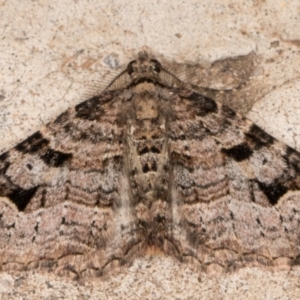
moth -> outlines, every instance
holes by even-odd
[[[26,270],[34,268],[44,268],[57,273],[75,277],[100,276],[115,266],[127,264],[137,257],[158,251],[185,261],[191,261],[201,270],[233,270],[246,266],[258,265],[269,266],[291,265],[299,263],[300,244],[300,154],[288,146],[277,140],[253,123],[224,105],[202,95],[165,69],[160,63],[143,50],[103,92],[71,108],[28,138],[0,156],[0,270]]]

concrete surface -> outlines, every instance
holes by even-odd
[[[300,1],[255,0],[251,1],[233,0],[146,1],[130,0],[99,1],[95,0],[35,1],[1,0],[0,5],[0,28],[1,32],[0,53],[0,154],[34,132],[43,124],[51,120],[65,109],[82,101],[89,95],[97,93],[144,47],[148,49],[167,65],[169,69],[186,81],[200,86],[210,95],[243,113],[275,137],[300,150]],[[299,299],[299,269],[274,273],[264,270],[245,270],[215,278],[204,274],[202,279],[183,266],[169,258],[146,259],[136,263],[141,265],[130,269],[123,274],[106,280],[82,285],[47,276],[26,273],[20,277],[0,273],[0,299],[15,299],[74,299],[139,299],[140,295],[148,295],[146,299],[241,299],[241,293],[244,299]]]
[[[196,300],[200,299],[211,300],[225,300],[240,299],[244,300],[281,299],[299,299],[300,289],[299,283],[300,269],[288,271],[273,272],[256,268],[244,269],[232,274],[198,274],[184,264],[180,264],[169,257],[151,257],[136,260],[131,268],[122,270],[119,274],[106,278],[88,280],[84,282],[68,281],[50,274],[43,275],[32,272],[13,276],[6,274],[0,273],[1,300],[20,300],[27,299],[33,300],[47,299],[56,300],[60,299],[97,300],[119,300],[123,299],[146,300]]]

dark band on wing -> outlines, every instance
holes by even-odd
[[[231,109],[227,106],[223,105],[221,109],[222,111],[223,116],[226,118],[230,119],[234,119],[236,116],[236,112]]]
[[[259,149],[259,148],[268,146],[272,144],[275,140],[275,138],[274,138],[256,125],[254,124],[252,124],[249,131],[246,133],[245,134],[255,145],[255,149]]]
[[[288,190],[288,188],[279,183],[275,183],[269,184],[263,183],[259,181],[257,181],[260,188],[264,193],[267,197],[269,201],[272,205],[276,205],[281,196],[283,196]]]
[[[195,92],[186,98],[193,101],[194,101],[193,109],[198,116],[205,116],[208,114],[213,113],[217,113],[218,111],[218,107],[215,101],[198,93]]]
[[[49,144],[49,140],[45,139],[41,133],[41,132],[38,131],[16,146],[15,149],[23,153],[34,153],[40,150]]]
[[[95,96],[90,99],[79,104],[75,106],[76,117],[86,120],[92,121],[97,120],[95,121],[100,121],[103,115],[104,117],[105,113],[105,112],[102,107],[103,104],[110,101],[116,96],[116,92],[112,91],[110,92],[106,92],[102,94],[100,95],[102,96]]]
[[[76,117],[87,120],[91,121],[96,120],[100,120],[101,118],[105,113],[100,104],[99,96],[96,96],[82,103],[75,106],[76,116]]]
[[[65,153],[51,149],[49,148],[44,155],[41,156],[41,159],[48,165],[52,167],[58,167],[62,165],[67,161],[72,158],[72,154],[70,153]]]
[[[222,152],[224,153],[235,160],[239,162],[249,158],[252,154],[253,152],[251,148],[245,143],[241,143],[243,144],[240,144],[228,149],[222,148]]]
[[[283,157],[285,160],[288,166],[288,168],[292,168],[296,173],[296,174],[300,174],[300,154],[292,148],[288,146],[286,148],[286,153]]]
[[[38,186],[37,186],[30,189],[26,190],[19,187],[14,189],[11,193],[6,196],[17,206],[17,207],[19,211],[24,211],[26,207],[32,198],[35,194],[38,188]]]

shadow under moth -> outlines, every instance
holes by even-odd
[[[300,154],[296,151],[271,136],[247,119],[225,106],[197,92],[188,84],[181,81],[145,52],[140,52],[136,60],[130,62],[125,70],[100,94],[69,109],[28,138],[0,156],[0,270],[5,271],[44,268],[60,274],[77,277],[102,275],[116,265],[126,264],[139,256],[156,251],[195,263],[202,271],[211,268],[234,270],[245,266],[260,265],[273,266],[298,264],[300,255]]]

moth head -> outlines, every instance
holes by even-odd
[[[138,55],[137,59],[132,61],[128,64],[126,69],[119,75],[107,86],[106,90],[118,90],[147,81],[149,82],[157,83],[163,86],[172,87],[181,86],[183,83],[174,75],[168,71],[163,67],[159,61],[152,57],[145,51],[140,51]]]
[[[137,60],[134,60],[129,63],[126,70],[128,74],[131,78],[133,82],[137,82],[145,80],[156,81],[157,81],[159,77],[159,73],[161,72],[162,68],[160,62],[155,59],[149,57],[148,53],[146,51],[138,52],[138,56]]]

